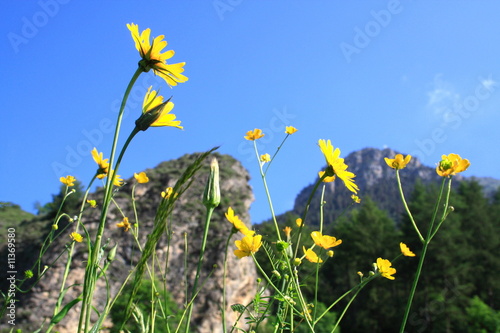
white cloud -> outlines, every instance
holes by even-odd
[[[434,78],[433,85],[433,89],[427,93],[428,96],[427,107],[434,112],[435,115],[440,116],[446,116],[446,114],[450,112],[454,105],[460,102],[461,97],[459,93],[455,92],[451,84],[447,82],[442,79],[442,74],[437,74]]]

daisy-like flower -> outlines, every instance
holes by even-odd
[[[342,239],[338,239],[338,240],[334,237],[326,235],[322,235],[322,233],[318,231],[315,231],[311,232],[311,237],[316,245],[325,249],[327,249],[338,246],[342,243]]]
[[[325,171],[322,171],[318,172],[318,175],[321,180],[322,177],[323,179],[322,182],[326,183],[331,182],[333,182],[335,179],[336,178],[335,175],[331,176],[325,176],[324,179],[323,177],[325,173]]]
[[[147,183],[149,182],[149,178],[147,176],[145,172],[141,172],[139,174],[135,173],[134,172],[134,177],[137,181],[139,183]]]
[[[126,232],[130,230],[131,226],[127,217],[124,217],[122,221],[121,222],[116,224],[117,227],[124,228],[125,233]]]
[[[69,175],[65,177],[60,177],[60,182],[64,184],[69,187],[74,186],[74,182],[76,181],[76,178],[70,175]]]
[[[295,127],[291,126],[286,126],[286,128],[285,133],[289,135],[293,134],[298,131]]]
[[[331,176],[335,175],[342,180],[347,188],[352,192],[356,194],[359,189],[357,185],[354,183],[353,179],[356,175],[354,173],[347,171],[348,166],[344,163],[344,159],[339,157],[340,156],[340,152],[339,148],[334,148],[331,143],[331,141],[319,140],[318,143],[321,150],[325,157],[328,167],[327,172],[333,174],[327,176]]]
[[[182,74],[184,71],[185,62],[174,64],[167,64],[167,60],[171,58],[175,53],[172,49],[161,53],[168,43],[164,40],[164,35],[157,36],[151,43],[150,38],[150,34],[151,32],[149,28],[139,33],[138,25],[132,23],[127,25],[127,27],[130,31],[135,44],[136,49],[138,50],[142,59],[139,63],[139,67],[145,72],[147,72],[151,69],[153,69],[154,73],[164,79],[169,86],[175,86],[179,83],[185,82],[189,79]]]
[[[109,164],[108,159],[104,159],[103,157],[103,153],[102,152],[98,152],[96,148],[94,146],[94,148],[91,152],[91,154],[94,160],[97,164],[98,165],[97,178],[101,179],[105,178],[109,170]]]
[[[256,140],[265,136],[266,135],[262,133],[262,130],[256,128],[252,131],[249,131],[247,132],[245,137],[243,137],[247,140],[252,141]]]
[[[245,224],[238,216],[234,215],[234,211],[230,206],[225,214],[227,220],[231,223],[232,223],[234,228],[243,234],[247,236],[253,236],[255,233],[255,231],[249,229]]]
[[[241,240],[236,240],[235,243],[237,250],[234,251],[234,254],[240,259],[246,256],[250,256],[251,254],[256,253],[259,249],[261,247],[262,243],[261,241],[262,237],[261,235],[251,236],[247,235]]]
[[[390,266],[393,264],[388,260],[386,259],[378,258],[376,262],[377,267],[382,276],[388,279],[392,280],[396,279],[392,275],[396,273],[396,269]]]
[[[324,261],[311,249],[306,249],[303,245],[303,250],[306,259],[313,263],[321,263]]]
[[[81,242],[83,241],[83,237],[78,233],[77,232],[73,232],[70,234],[70,238],[74,241],[77,242]]]
[[[169,112],[173,109],[174,105],[169,99],[163,103],[163,96],[159,95],[154,89],[150,86],[144,98],[142,110],[142,115],[137,119],[135,123],[138,129],[145,131],[147,129],[151,126],[156,127],[168,126],[183,129],[180,125],[181,121],[176,120],[176,115]]]
[[[392,168],[397,170],[405,168],[412,158],[410,154],[405,157],[404,158],[402,154],[396,154],[395,158],[394,159],[384,158],[384,159],[388,166]]]
[[[401,242],[400,245],[400,249],[403,255],[406,256],[411,257],[415,257],[416,255],[409,249],[407,245]]]
[[[122,179],[120,175],[117,174],[115,177],[114,172],[114,170],[111,170],[110,174],[112,178],[113,182],[113,185],[116,186],[120,187],[121,186],[124,184],[124,180]]]
[[[442,154],[442,159],[436,168],[437,175],[444,177],[448,177],[464,171],[470,166],[470,162],[466,159],[462,159],[459,154],[450,154],[447,156]]]
[[[271,157],[270,155],[266,153],[266,154],[261,155],[260,157],[260,161],[264,163],[269,162],[271,161]]]

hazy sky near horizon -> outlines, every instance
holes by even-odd
[[[175,55],[169,62],[186,62],[184,73],[190,80],[171,89],[151,72],[142,74],[130,98],[120,138],[123,143],[138,116],[145,91],[151,84],[165,96],[173,96],[174,111],[185,129],[152,128],[140,133],[130,145],[119,173],[125,178],[170,159],[220,146],[219,152],[234,156],[249,170],[256,199],[251,209],[252,222],[260,222],[270,216],[251,143],[242,138],[248,130],[261,127],[266,135],[259,143],[260,152],[272,154],[284,137],[285,126],[293,125],[300,130],[288,139],[269,171],[268,180],[277,214],[291,209],[296,196],[301,189],[314,181],[325,161],[317,145],[318,139],[331,139],[333,145],[340,148],[343,156],[365,147],[390,148],[420,158],[425,165],[434,166],[442,154],[457,153],[471,161],[471,167],[464,175],[500,178],[499,130],[500,116],[500,2],[402,1],[252,1],[246,0],[85,2],[72,0],[3,1],[0,28],[2,116],[0,138],[3,155],[0,167],[0,201],[11,201],[34,213],[35,202],[46,204],[59,189],[59,177],[71,174],[86,185],[96,169],[89,152],[94,146],[109,156],[118,107],[126,86],[137,67],[139,56],[125,24],[134,22],[141,30],[150,27],[152,36],[164,35]]]

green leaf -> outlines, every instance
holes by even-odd
[[[82,300],[79,298],[76,299],[70,302],[57,314],[52,318],[51,323],[52,324],[56,324],[60,322],[67,314],[70,309],[76,304]]]

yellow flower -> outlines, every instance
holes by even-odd
[[[266,154],[261,155],[260,157],[260,161],[264,163],[269,162],[271,161],[271,157],[270,155],[266,153]]]
[[[342,240],[338,240],[334,237],[326,235],[322,235],[322,233],[318,231],[313,231],[312,233],[311,231],[311,236],[315,244],[325,249],[327,249],[338,246],[342,243]]]
[[[114,172],[114,170],[111,170],[110,174],[112,178],[113,184],[113,185],[118,186],[122,186],[124,184],[124,180],[122,179],[120,175],[117,174],[115,177]]]
[[[286,226],[283,230],[287,239],[290,239],[290,235],[291,235],[292,228],[288,226]]]
[[[74,182],[76,181],[76,178],[70,175],[69,175],[65,177],[60,177],[60,182],[64,184],[69,187],[74,186]]]
[[[247,235],[241,240],[237,240],[236,239],[235,244],[238,249],[234,251],[234,254],[240,259],[246,256],[249,256],[254,253],[258,251],[262,244],[261,240],[262,236],[261,235],[251,236]]]
[[[301,218],[297,218],[296,220],[296,224],[299,228],[300,227],[303,225],[303,220]]]
[[[174,64],[167,64],[167,60],[173,56],[175,52],[171,50],[161,53],[167,45],[163,35],[154,38],[151,45],[150,38],[150,30],[149,28],[143,31],[139,35],[138,25],[131,23],[132,24],[127,24],[135,43],[136,48],[139,52],[142,59],[139,63],[139,67],[145,72],[147,72],[151,69],[153,69],[154,73],[164,79],[169,86],[175,86],[179,83],[185,82],[189,79],[181,74],[184,70],[185,62]]]
[[[96,208],[97,205],[96,200],[87,200],[87,202],[91,207],[92,208]]]
[[[103,159],[103,153],[101,152],[99,153],[95,147],[94,148],[91,152],[92,156],[94,160],[97,164],[98,165],[97,178],[101,179],[105,178],[109,170],[109,164],[108,159]]]
[[[457,154],[450,154],[447,156],[442,154],[442,159],[436,168],[436,171],[439,176],[446,177],[457,174],[457,173],[465,171],[470,165],[470,163],[467,159],[463,159]]]
[[[394,169],[401,169],[405,168],[412,158],[411,155],[407,155],[404,159],[402,154],[396,154],[395,158],[394,159],[384,158],[388,166]]]
[[[352,196],[351,194],[351,197],[354,202],[359,204],[361,201],[361,199],[357,196],[353,194]]]
[[[335,179],[336,178],[334,174],[333,176],[327,176],[323,178],[322,182],[328,183],[329,182],[333,182]],[[320,171],[318,172],[319,178],[322,178],[325,173],[325,171]]]
[[[70,234],[70,238],[74,241],[78,242],[82,242],[83,241],[83,237],[78,233],[77,232],[73,232]]]
[[[286,126],[286,130],[285,133],[289,135],[293,134],[298,131],[295,127],[291,126]]]
[[[181,121],[176,120],[176,115],[169,112],[173,109],[174,105],[169,99],[163,103],[163,96],[160,96],[155,90],[151,90],[152,87],[150,86],[144,98],[142,111],[142,115],[135,122],[137,128],[144,131],[151,126],[156,127],[168,126],[183,129],[180,125]]]
[[[255,233],[255,231],[250,230],[245,224],[238,216],[234,215],[234,211],[230,206],[225,214],[226,218],[229,222],[233,224],[234,228],[243,234],[247,236],[253,236]]]
[[[392,280],[396,279],[392,275],[396,273],[396,269],[390,266],[393,264],[388,260],[386,259],[378,258],[376,263],[378,270],[381,274],[384,277],[388,279]]]
[[[323,140],[319,140],[318,143],[322,152],[324,155],[327,163],[330,170],[325,170],[328,172],[333,174],[327,176],[331,176],[335,175],[342,180],[347,188],[352,192],[356,194],[359,189],[357,185],[354,183],[353,178],[355,177],[354,173],[347,171],[348,166],[344,163],[344,159],[339,157],[341,151],[337,148],[335,149],[331,144],[330,140],[327,141]]]
[[[247,140],[252,141],[256,140],[265,136],[266,135],[262,133],[262,130],[256,128],[252,131],[249,131],[247,132],[245,137],[243,137]]]
[[[116,224],[117,228],[118,227],[124,228],[125,233],[126,232],[130,230],[131,226],[131,224],[129,222],[127,217],[124,217],[122,221],[121,222]]]
[[[145,172],[140,172],[139,174],[135,173],[134,174],[135,179],[139,182],[137,183],[147,183],[149,182],[149,178],[147,176]]]
[[[320,258],[319,258],[317,254],[311,249],[306,249],[303,245],[303,250],[306,259],[313,263],[321,263],[324,261]]]
[[[400,249],[403,255],[406,256],[411,257],[415,257],[416,255],[409,249],[407,245],[401,242],[400,245]]]
[[[173,188],[172,187],[168,187],[165,189],[166,190],[161,192],[161,196],[166,199],[170,198],[170,196],[171,196],[173,192]]]
[[[334,253],[334,251],[330,250],[328,252],[327,250],[327,254],[329,257],[333,257]]]

